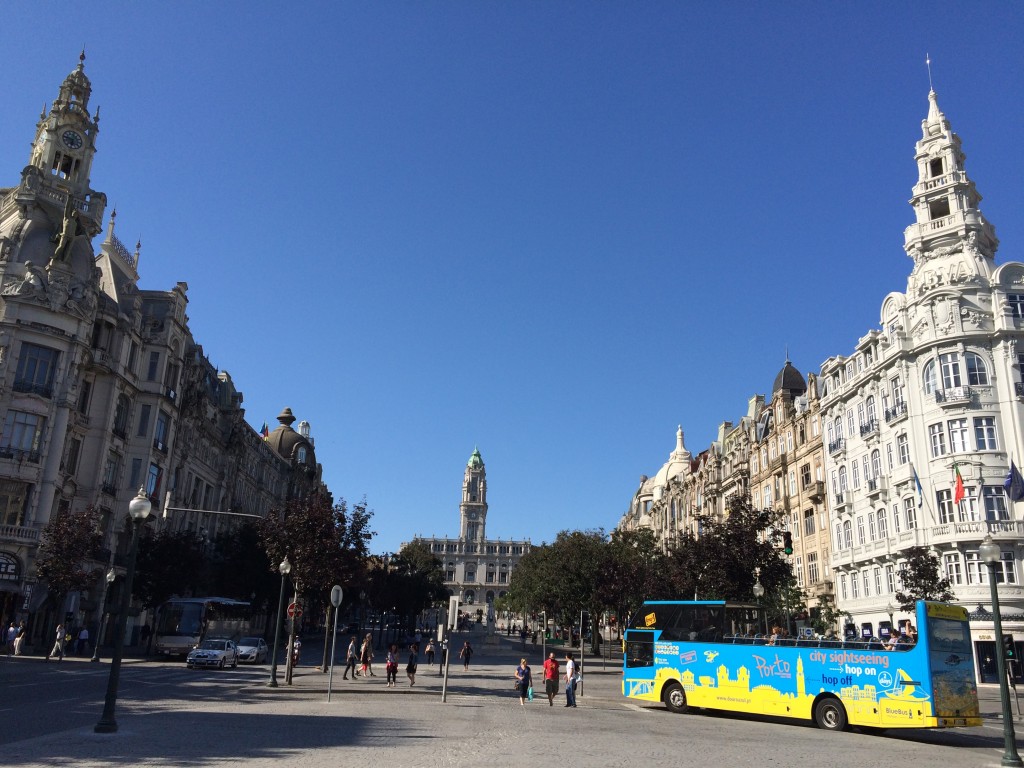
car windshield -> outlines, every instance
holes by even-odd
[[[204,650],[225,650],[226,646],[225,641],[216,641],[208,640],[202,642],[200,648]]]

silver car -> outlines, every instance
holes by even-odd
[[[225,639],[209,639],[202,642],[188,654],[186,661],[188,668],[207,667],[215,667],[223,669],[226,665],[232,668],[237,667],[239,658],[237,648],[233,641]]]
[[[259,637],[242,637],[239,641],[237,649],[238,653],[238,658],[240,662],[249,662],[258,664],[266,661],[269,653],[268,647],[264,639]]]

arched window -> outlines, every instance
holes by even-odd
[[[845,465],[839,467],[838,473],[839,487],[839,492],[841,493],[847,490],[848,485],[847,476],[847,470]]]
[[[887,521],[886,510],[883,508],[877,511],[876,516],[878,535],[880,539],[884,539],[888,537],[887,528]]]
[[[866,399],[867,421],[868,424],[873,424],[876,420],[876,412],[875,399],[873,395],[869,395]]]
[[[873,478],[878,478],[881,474],[881,458],[879,450],[876,449],[871,452],[871,472]]]
[[[843,546],[848,549],[852,547],[853,543],[852,523],[849,519],[843,522]]]
[[[307,450],[305,446],[299,446],[298,450],[296,455],[297,463],[302,464],[306,463],[307,454]]]
[[[843,429],[842,420],[841,416],[837,416],[834,421],[833,424],[835,435],[837,441],[843,439]]]
[[[935,360],[930,360],[925,366],[922,373],[922,377],[925,394],[933,394],[937,388],[936,369],[936,364]]]
[[[475,601],[475,591],[471,590],[467,590],[464,599],[467,604],[473,604]]]
[[[978,354],[971,352],[967,352],[965,356],[968,382],[969,385],[984,386],[989,384],[989,379],[987,371],[987,366],[983,358]]]

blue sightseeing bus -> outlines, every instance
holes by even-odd
[[[981,725],[966,609],[946,604],[920,601],[916,605],[917,641],[888,651],[880,641],[849,641],[825,639],[779,639],[773,644],[761,633],[765,621],[759,607],[718,601],[647,601],[631,619],[625,633],[622,691],[625,697],[664,703],[671,711],[680,712],[696,707],[798,719],[811,719],[825,730],[841,730],[850,725],[870,729],[909,728],[940,728]]]

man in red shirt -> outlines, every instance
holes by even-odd
[[[559,666],[558,662],[555,658],[555,653],[551,652],[548,659],[544,663],[544,669],[545,689],[549,702],[549,706],[553,706],[553,700],[558,693],[559,679]]]

